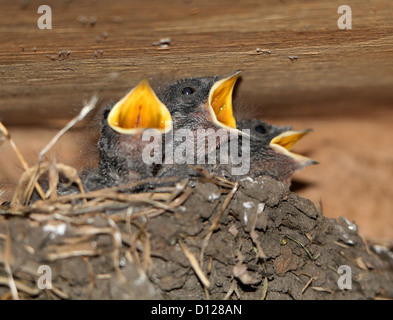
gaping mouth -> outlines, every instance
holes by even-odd
[[[294,153],[290,151],[295,144],[299,140],[313,130],[309,129],[306,129],[304,130],[295,131],[293,130],[289,130],[282,133],[275,137],[271,140],[270,145],[273,149],[290,157],[297,161],[299,163],[306,165],[317,164],[318,162],[314,160],[304,156]]]
[[[163,103],[158,98],[146,80],[142,80],[137,86],[118,102],[117,102],[108,115],[108,123],[111,128],[119,133],[128,134],[135,134],[150,128],[156,129],[163,133],[170,131],[172,127],[172,118],[169,111]]]
[[[230,130],[236,129],[236,121],[233,115],[232,100],[232,95],[233,91],[236,81],[239,78],[240,70],[232,75],[226,78],[220,80],[215,83],[210,90],[208,102],[207,107],[211,115],[212,121],[216,124],[222,127],[226,128]]]

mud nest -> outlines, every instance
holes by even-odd
[[[44,161],[45,154],[67,130],[84,117],[95,105],[97,98],[93,97],[77,117],[61,130],[41,152],[37,164],[29,168],[4,125],[0,122],[1,141],[8,139],[25,169],[10,202],[0,204],[0,298],[5,299],[250,299],[360,299],[393,298],[393,260],[391,252],[385,250],[385,260],[373,253],[358,233],[357,226],[343,217],[337,220],[328,219],[311,202],[290,191],[287,186],[268,177],[248,178],[235,182],[215,177],[201,171],[200,177],[181,180],[175,178],[144,180],[125,185],[85,193],[77,171],[67,165]],[[58,190],[63,190],[64,195],[58,195]],[[47,187],[42,188],[42,178]],[[345,281],[340,281],[345,274]]]
[[[268,177],[248,178],[236,183],[206,175],[199,178],[183,180],[142,181],[129,185],[90,192],[51,197],[28,205],[14,200],[1,206],[0,230],[0,298],[40,299],[373,299],[383,297],[393,297],[393,274],[389,263],[373,253],[358,234],[356,225],[343,218],[336,220],[328,219],[309,201],[292,192],[283,184]],[[351,289],[339,289],[340,266],[349,266],[351,274]]]

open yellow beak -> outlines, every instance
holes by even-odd
[[[318,164],[318,162],[307,157],[294,153],[290,151],[295,144],[299,140],[313,130],[310,129],[301,130],[297,131],[291,130],[286,131],[273,138],[270,143],[270,146],[277,151],[282,153],[296,160],[297,162],[305,164],[305,165]]]
[[[232,75],[224,79],[218,81],[214,84],[210,90],[207,108],[211,114],[212,121],[216,124],[222,127],[229,129],[236,129],[236,121],[233,115],[232,99],[232,95],[235,84],[239,76],[240,70]]]
[[[165,133],[171,130],[172,126],[172,118],[169,111],[163,103],[158,98],[150,86],[148,82],[144,79],[132,90],[118,102],[117,102],[108,115],[108,123],[111,128],[119,133],[128,134],[135,134],[149,128],[153,128],[158,130],[162,133]]]

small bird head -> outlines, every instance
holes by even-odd
[[[174,135],[186,129],[188,135],[192,137],[194,151],[198,158],[205,157],[218,148],[229,139],[229,132],[241,133],[236,129],[236,121],[233,115],[232,98],[233,89],[240,73],[238,71],[230,76],[225,78],[219,76],[211,77],[203,77],[182,79],[166,87],[164,91],[159,96],[168,108],[171,113],[173,121],[173,131]],[[214,135],[218,136],[213,143],[208,143],[204,137],[208,131],[211,139]],[[174,139],[173,146],[175,148],[184,143],[178,139]],[[204,138],[205,143],[194,143]]]
[[[100,155],[100,169],[103,174],[108,175],[116,175],[120,177],[141,178],[139,177],[151,176],[152,166],[144,162],[142,158],[142,151],[150,141],[143,141],[142,136],[146,129],[151,129],[158,136],[172,130],[172,118],[169,111],[156,95],[146,80],[142,80],[138,85],[119,101],[105,108],[103,114],[101,121],[101,136],[98,144]]]
[[[219,76],[211,77],[188,78],[180,80],[175,83],[168,86],[160,96],[161,99],[168,108],[172,115],[174,123],[174,129],[187,128],[194,130],[201,128],[207,129],[212,128],[218,129],[223,128],[230,130],[236,130],[236,121],[233,115],[232,98],[232,94],[235,84],[240,72],[237,72],[228,77],[224,78]]]
[[[292,152],[291,150],[295,143],[307,134],[312,131],[311,129],[299,130],[294,130],[289,126],[282,127],[269,124],[261,120],[252,119],[254,120],[246,120],[238,121],[238,129],[242,130],[245,129],[250,129],[250,175],[253,176],[269,175],[289,185],[293,174],[298,171],[303,169],[310,165],[317,164],[318,162],[309,158]]]
[[[250,135],[253,139],[258,140],[267,140],[272,139],[286,131],[292,130],[291,126],[278,126],[270,124],[262,120],[256,119],[249,119],[247,120],[238,120],[237,127],[239,130],[248,129],[250,130]]]

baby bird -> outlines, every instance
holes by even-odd
[[[239,72],[225,78],[219,76],[182,79],[168,86],[158,95],[170,112],[173,120],[173,130],[170,135],[165,135],[165,148],[166,152],[165,157],[165,165],[157,176],[179,176],[184,177],[197,174],[190,166],[201,166],[208,170],[212,170],[212,162],[216,161],[215,156],[221,145],[226,143],[229,137],[229,133],[239,134],[233,114],[232,101],[232,94]]]
[[[269,124],[261,120],[253,119],[237,121],[238,130],[250,129],[250,146],[249,150],[250,160],[250,169],[247,176],[256,177],[263,175],[268,175],[284,183],[289,186],[294,173],[318,162],[307,157],[296,154],[290,151],[294,144],[304,136],[313,130],[309,129],[301,130],[298,131],[292,130],[290,126],[282,127]]]
[[[311,130],[294,131],[289,127],[282,127],[271,125],[261,120],[244,120],[236,122],[233,115],[232,94],[239,72],[225,78],[217,76],[184,79],[169,85],[156,95],[146,80],[142,80],[137,86],[118,102],[105,108],[101,122],[101,136],[98,144],[100,156],[99,170],[82,173],[82,180],[88,190],[126,183],[145,178],[174,176],[180,178],[198,175],[194,167],[200,165],[210,173],[236,179],[246,176],[254,177],[268,175],[289,185],[293,174],[317,162],[313,160],[291,152],[290,150],[294,144]],[[236,136],[239,148],[234,148],[237,153],[240,148],[241,156],[249,155],[245,158],[248,162],[248,171],[233,175],[234,162],[221,163],[218,154],[222,151],[229,153],[228,144],[229,138]],[[245,129],[249,129],[249,134],[241,132]],[[151,135],[144,135],[149,131]]]
[[[150,149],[146,147],[152,142],[152,138],[159,143],[163,134],[172,130],[172,118],[167,108],[158,98],[146,80],[142,80],[140,83],[118,102],[105,108],[101,122],[101,135],[98,144],[100,160],[99,161],[99,168],[100,174],[108,180],[119,184],[137,180],[154,176],[156,171],[162,160],[162,155],[159,153],[151,155],[149,151],[154,154],[155,149]],[[150,160],[156,158],[156,162]],[[149,135],[146,134],[148,130]]]

